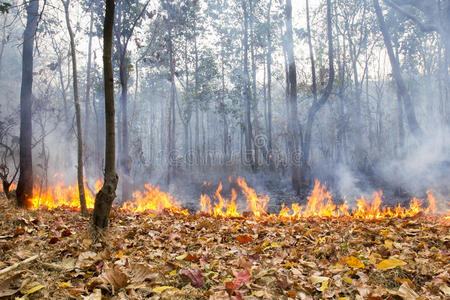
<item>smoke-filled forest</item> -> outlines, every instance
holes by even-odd
[[[435,299],[450,298],[449,264],[450,188],[450,0],[35,0],[21,1],[0,1],[0,212],[0,299]]]

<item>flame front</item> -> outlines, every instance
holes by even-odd
[[[305,205],[294,203],[289,207],[283,204],[280,212],[276,215],[269,215],[266,210],[270,199],[267,195],[257,194],[253,188],[249,187],[244,178],[238,177],[236,181],[241,193],[245,197],[247,208],[255,218],[272,217],[277,217],[285,219],[294,219],[316,217],[349,217],[363,219],[401,218],[416,216],[420,213],[427,214],[434,214],[438,211],[445,211],[442,220],[449,220],[450,211],[445,209],[445,203],[439,206],[431,191],[426,192],[427,196],[425,200],[412,198],[408,207],[401,206],[389,207],[383,206],[383,191],[374,192],[370,201],[363,196],[355,199],[357,204],[353,209],[349,208],[346,202],[339,205],[333,203],[332,195],[325,185],[316,180],[313,189],[308,197]],[[159,187],[146,183],[144,191],[138,191],[133,194],[134,201],[127,201],[122,204],[121,210],[130,213],[153,212],[158,213],[167,211],[178,214],[189,215],[188,211],[180,206],[174,197],[168,193],[161,191]],[[60,207],[75,209],[80,209],[77,185],[65,186],[62,180],[48,189],[41,189],[37,184],[33,190],[33,197],[31,201],[31,208],[36,209],[40,208],[53,209]],[[212,198],[204,193],[200,197],[200,213],[217,217],[243,217],[237,205],[238,193],[233,187],[231,191],[231,198],[227,199],[222,194],[224,186],[220,182]],[[102,181],[98,180],[93,191],[85,185],[86,204],[88,209],[93,209],[95,200],[95,194],[101,189]],[[211,186],[211,182],[204,182],[206,186]],[[232,184],[233,181],[231,177],[227,180]],[[423,205],[424,201],[428,205],[425,209]],[[54,177],[62,177],[58,174]]]

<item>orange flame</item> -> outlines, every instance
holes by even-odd
[[[159,190],[159,186],[153,186],[150,184],[145,184],[145,188],[146,190],[142,192],[138,191],[133,193],[133,197],[137,200],[133,201],[127,201],[123,203],[121,209],[125,211],[130,212],[136,213],[148,211],[161,212],[165,210],[171,211],[171,212],[185,215],[189,214],[186,208],[184,211],[177,203],[175,199],[169,194]]]
[[[63,182],[59,181],[54,187],[42,190],[40,186],[36,185],[33,189],[33,197],[31,200],[31,208],[36,209],[40,207],[44,207],[48,209],[54,209],[60,207],[67,207],[79,210],[80,206],[78,189],[78,185],[76,184],[72,186],[65,187]],[[95,196],[85,185],[85,193],[86,205],[88,209],[94,208]],[[96,193],[99,190],[102,184],[100,180],[98,180],[95,185],[96,189]]]
[[[294,219],[314,217],[350,217],[362,219],[398,218],[413,217],[420,213],[433,214],[438,211],[438,204],[431,191],[427,191],[427,200],[412,198],[408,208],[400,205],[393,207],[386,207],[382,205],[383,192],[380,191],[373,193],[371,201],[366,200],[364,196],[356,199],[357,203],[356,208],[350,209],[345,201],[342,205],[334,205],[331,193],[325,185],[316,180],[313,189],[307,199],[307,204],[302,206],[294,202],[290,208],[283,204],[278,215],[268,215],[267,208],[270,198],[265,195],[257,194],[253,188],[249,187],[243,177],[237,177],[236,182],[246,199],[247,207],[256,218],[275,217]],[[121,210],[131,213],[138,213],[147,211],[156,212],[168,211],[189,216],[189,212],[181,207],[173,196],[160,190],[158,186],[146,184],[144,192],[139,191],[132,194],[136,201],[127,201],[122,204]],[[31,199],[32,209],[43,207],[49,209],[64,207],[75,209],[80,209],[77,185],[67,186],[61,181],[47,189],[42,189],[36,185],[33,190],[33,198]],[[201,213],[219,217],[242,217],[237,205],[237,193],[235,189],[231,189],[231,198],[227,199],[222,196],[223,186],[220,182],[214,195],[214,204],[208,195],[200,195],[200,201]],[[103,183],[99,180],[95,183],[95,191],[90,190],[86,185],[85,189],[87,209],[94,208],[95,197],[94,192],[98,192]],[[442,220],[449,220],[450,212],[447,208]],[[54,177],[60,180],[64,176],[57,173]],[[445,204],[444,207],[439,206],[439,210],[445,211]],[[424,201],[428,204],[426,208],[422,206]],[[232,183],[233,178],[229,177],[228,182]],[[210,186],[210,181],[203,184]]]

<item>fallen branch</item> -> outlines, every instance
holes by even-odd
[[[35,260],[39,257],[39,255],[35,255],[33,256],[28,258],[20,262],[14,264],[8,267],[1,270],[0,271],[0,275],[6,274],[7,273],[17,268],[21,265],[31,262]]]

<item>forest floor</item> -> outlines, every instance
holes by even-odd
[[[441,218],[421,216],[407,219],[359,220],[350,218],[289,220],[271,219],[221,219],[203,216],[186,216],[167,213],[159,214],[128,215],[117,211],[112,211],[110,227],[101,244],[93,242],[88,231],[89,219],[74,211],[60,209],[52,211],[26,211],[15,209],[10,201],[0,195],[0,299],[259,299],[448,299],[450,295],[450,249],[449,221]],[[4,269],[36,255],[36,259],[5,273]]]

